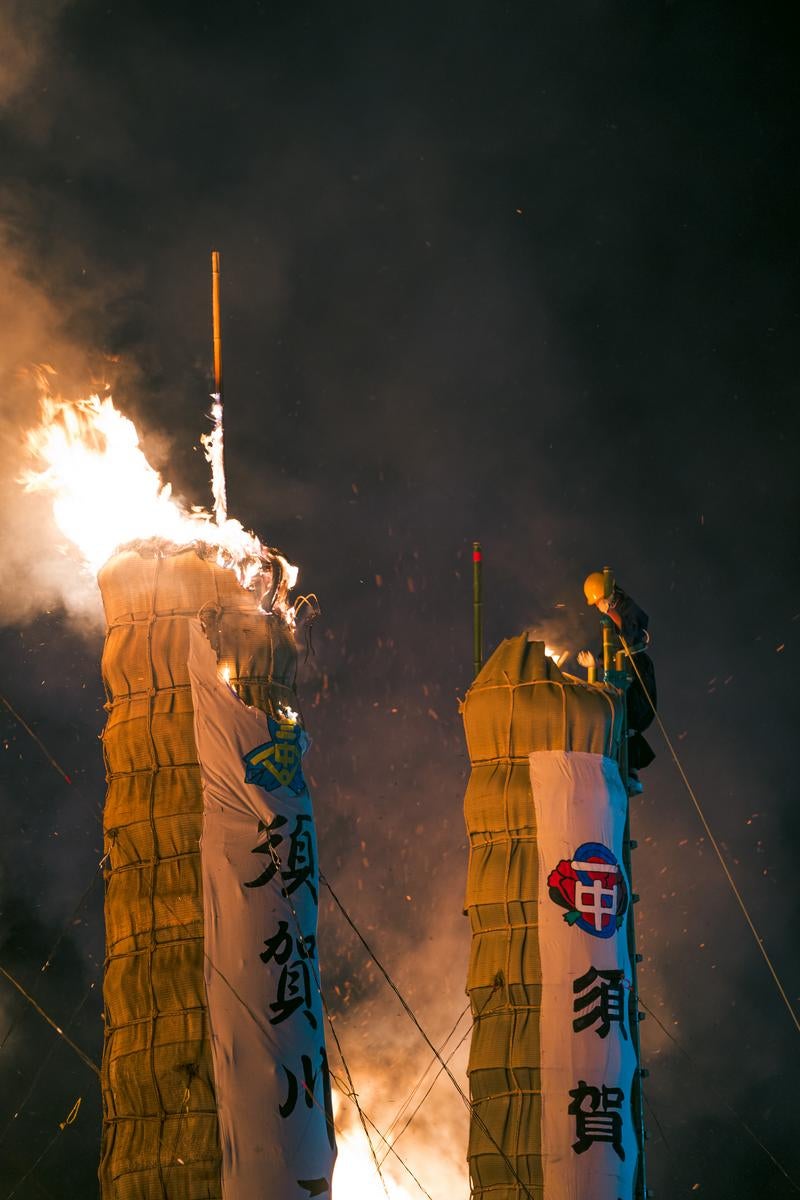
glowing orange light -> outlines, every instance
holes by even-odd
[[[41,423],[27,434],[26,444],[34,465],[24,472],[21,480],[27,489],[51,494],[55,519],[60,531],[78,548],[86,566],[95,573],[121,544],[158,537],[176,545],[200,543],[217,550],[217,564],[233,568],[244,586],[250,586],[263,569],[263,548],[259,539],[232,518],[218,524],[210,513],[201,508],[190,507],[174,497],[170,483],[165,482],[144,456],[136,426],[115,407],[111,397],[94,396],[73,403],[45,395],[41,401]],[[288,588],[295,586],[297,569],[285,563]]]

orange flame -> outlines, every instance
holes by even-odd
[[[236,520],[226,518],[220,525],[204,508],[188,508],[172,495],[172,488],[146,460],[135,425],[115,407],[112,398],[94,395],[74,403],[45,395],[41,402],[41,423],[27,434],[26,444],[36,466],[24,472],[21,481],[27,490],[48,493],[52,496],[54,517],[61,532],[77,547],[87,567],[96,573],[118,547],[137,540],[159,538],[177,545],[200,543],[217,550],[217,563],[235,570],[243,586],[249,587],[264,570],[264,548],[259,539]],[[294,587],[298,570],[283,562],[288,587]]]
[[[451,1112],[433,1124],[409,1131],[397,1146],[397,1157],[374,1127],[370,1124],[370,1135],[381,1170],[380,1177],[362,1128],[353,1110],[337,1089],[333,1091],[334,1118],[337,1128],[337,1158],[334,1170],[332,1192],[334,1200],[386,1200],[387,1194],[390,1200],[422,1200],[426,1193],[436,1200],[467,1197],[469,1189],[464,1162],[466,1134],[458,1108],[454,1127]],[[378,1076],[359,1079],[359,1095],[365,1095],[370,1109],[377,1105],[380,1116],[379,1092],[391,1089],[391,1082]],[[440,1118],[444,1116],[441,1096],[434,1103]],[[450,1110],[453,1098],[445,1093],[444,1108]],[[393,1135],[388,1134],[388,1144],[394,1141]]]

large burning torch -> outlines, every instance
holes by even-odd
[[[329,1196],[335,1152],[316,949],[318,873],[312,806],[301,765],[307,741],[295,692],[296,662],[290,589],[297,571],[226,514],[225,489],[215,490],[215,516],[180,505],[142,454],[135,429],[106,396],[75,404],[49,399],[28,444],[35,461],[26,485],[52,493],[57,524],[98,577],[107,624],[102,662],[108,717],[102,738],[108,783],[104,816],[106,887],[105,1041],[102,1066],[103,1138],[100,1178],[103,1200],[263,1200],[265,1186],[276,1200]],[[221,361],[216,354],[219,415],[207,444],[213,467],[222,463]]]

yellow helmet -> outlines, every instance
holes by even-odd
[[[605,596],[605,580],[602,572],[592,572],[586,579],[583,586],[586,599],[588,605],[594,605]]]

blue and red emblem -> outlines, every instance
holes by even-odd
[[[567,910],[563,919],[571,926],[575,926],[594,937],[611,938],[621,926],[628,908],[628,889],[624,875],[614,854],[604,844],[591,842],[579,846],[571,860],[561,860],[549,874],[547,882],[551,900]]]

